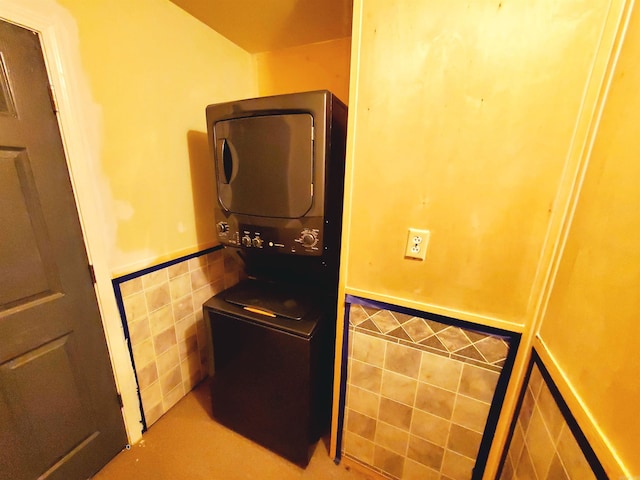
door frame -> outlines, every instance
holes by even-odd
[[[88,83],[81,63],[76,23],[69,13],[53,0],[0,0],[0,19],[19,25],[39,33],[49,79],[53,86],[58,107],[58,121],[70,177],[89,261],[93,265],[96,279],[95,289],[117,389],[122,398],[123,406],[121,410],[129,443],[134,444],[142,438],[142,422],[135,375],[129,353],[113,288],[106,239],[110,238],[108,231],[100,220],[105,218],[101,209],[99,169],[99,142],[90,133],[97,133],[99,141],[100,124],[96,106],[91,97]]]

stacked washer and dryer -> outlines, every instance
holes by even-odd
[[[215,166],[217,197],[215,204],[216,225],[220,242],[242,257],[248,278],[208,300],[204,305],[205,320],[211,325],[215,371],[211,383],[213,416],[217,421],[304,468],[308,463],[313,445],[329,428],[331,416],[345,155],[347,107],[328,90],[250,99],[211,105],[206,110],[210,150]]]

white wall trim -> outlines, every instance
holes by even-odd
[[[59,111],[58,117],[70,175],[89,259],[95,269],[97,297],[117,388],[122,396],[124,406],[122,412],[129,443],[135,443],[142,438],[142,424],[135,375],[129,354],[112,285],[108,259],[108,250],[104,240],[109,235],[99,220],[105,218],[101,211],[98,180],[100,172],[95,171],[99,161],[91,147],[99,133],[99,107],[92,102],[89,89],[81,66],[76,24],[70,14],[53,0],[0,0],[0,18],[38,32],[40,36],[49,77],[55,89]]]

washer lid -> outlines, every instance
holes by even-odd
[[[248,280],[226,291],[223,298],[228,302],[242,307],[249,311],[295,320],[303,320],[315,307],[314,298],[306,291],[293,285]]]
[[[255,280],[245,280],[237,285],[216,295],[205,302],[203,306],[205,310],[239,320],[279,330],[305,338],[309,338],[313,335],[324,316],[320,301],[300,302],[300,298],[295,295],[296,307],[292,309],[291,304],[286,308],[288,316],[282,316],[275,313],[276,311],[283,312],[277,306],[278,301],[274,300],[268,306],[263,298],[261,306],[240,305],[251,299],[255,300],[267,296],[268,291],[284,297],[291,297],[291,295],[282,295],[280,287],[276,288],[274,284]],[[299,316],[304,312],[299,319],[292,319],[291,316]],[[258,295],[250,295],[251,291],[255,294],[257,290]],[[237,303],[232,303],[228,298]],[[287,285],[283,288],[291,287]],[[296,308],[301,309],[296,312]]]

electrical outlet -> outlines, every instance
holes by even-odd
[[[426,252],[430,236],[430,232],[427,230],[422,230],[411,228],[409,228],[405,252],[405,258],[410,258],[420,260],[425,260]]]

